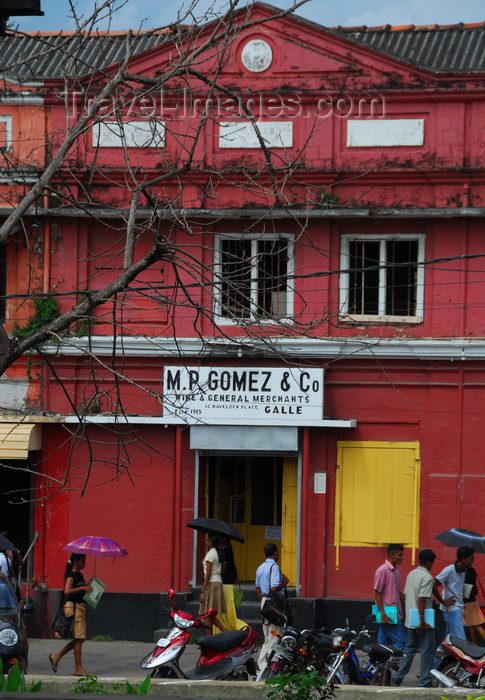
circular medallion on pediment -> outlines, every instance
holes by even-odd
[[[273,53],[270,44],[262,39],[254,39],[247,42],[244,47],[241,54],[241,59],[244,66],[248,71],[256,73],[262,72],[269,68],[273,59]]]

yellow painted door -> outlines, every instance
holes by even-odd
[[[297,542],[297,513],[298,491],[298,465],[296,457],[285,457],[283,465],[282,511],[282,535],[280,551],[280,566],[283,573],[288,576],[290,586],[296,586]]]
[[[209,503],[213,503],[213,515],[239,528],[247,541],[243,544],[232,543],[237,568],[240,581],[254,581],[257,567],[264,561],[264,544],[270,541],[275,541],[281,550],[282,500],[283,458],[266,456],[225,456],[211,458],[211,468],[209,472],[209,490],[214,491],[209,496]],[[288,518],[293,507],[295,513],[294,518],[296,524],[296,508],[289,497]],[[288,551],[296,550],[296,533]],[[288,519],[287,531],[295,530]]]

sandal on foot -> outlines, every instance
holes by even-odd
[[[52,655],[49,655],[49,659],[52,669],[53,672],[56,673],[58,672],[57,663],[56,665],[54,661]]]

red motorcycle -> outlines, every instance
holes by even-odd
[[[249,676],[254,676],[256,672],[256,664],[251,655],[254,651],[257,633],[249,626],[239,630],[220,633],[199,638],[197,642],[200,648],[200,656],[194,669],[187,673],[182,672],[179,662],[193,630],[202,627],[207,629],[204,619],[218,614],[212,607],[204,615],[197,617],[176,608],[174,603],[175,591],[170,588],[168,592],[171,609],[170,613],[174,626],[158,641],[154,650],[141,661],[140,667],[151,671],[151,678],[173,678],[197,680],[218,680],[226,678],[237,680],[247,680]]]
[[[432,676],[439,687],[485,688],[485,648],[474,644],[450,633],[441,644],[441,648],[436,653],[441,659],[436,669],[431,670]]]

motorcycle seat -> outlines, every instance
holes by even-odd
[[[383,661],[388,659],[392,657],[402,657],[404,652],[393,645],[371,644],[363,646],[363,651],[371,656],[375,659],[379,661]]]
[[[484,647],[475,645],[467,640],[462,639],[455,635],[451,634],[449,638],[451,644],[459,649],[469,656],[476,659],[483,657],[485,653]]]
[[[309,637],[309,642],[312,649],[318,653],[325,653],[329,654],[334,651],[333,642],[333,637],[329,634],[322,632],[312,632]]]
[[[203,637],[201,637],[198,641],[199,646],[203,649],[211,649],[219,651],[228,651],[244,643],[248,636],[248,632],[246,628],[241,630],[228,631]]]

